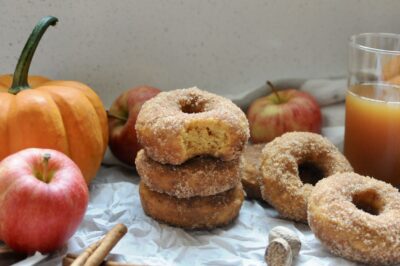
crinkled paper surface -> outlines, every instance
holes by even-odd
[[[60,265],[61,257],[68,252],[76,253],[97,240],[117,223],[127,224],[129,231],[112,251],[111,258],[140,265],[189,265],[219,265],[223,266],[258,265],[267,265],[264,261],[264,254],[267,244],[267,236],[270,229],[279,225],[295,230],[302,242],[301,254],[294,260],[294,265],[356,265],[356,264],[330,254],[314,236],[307,225],[296,223],[279,218],[277,212],[267,205],[257,201],[245,200],[238,218],[230,226],[209,231],[186,231],[163,224],[161,224],[145,215],[141,207],[138,191],[139,178],[133,169],[120,166],[103,166],[95,180],[90,187],[91,197],[85,218],[79,229],[64,249],[49,256],[35,255],[28,264],[32,265],[35,258],[38,265]],[[343,128],[326,128],[323,133],[340,147],[343,139]]]

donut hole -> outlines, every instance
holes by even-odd
[[[310,161],[304,161],[298,165],[298,170],[299,176],[302,182],[314,185],[320,180],[325,177],[325,173],[323,169],[315,163]]]
[[[352,203],[359,209],[363,211],[372,215],[379,215],[383,209],[384,203],[382,199],[378,193],[374,190],[370,189],[362,191],[355,193],[352,197]]]
[[[199,113],[204,112],[205,103],[207,103],[203,100],[204,101],[201,100],[197,97],[196,96],[192,96],[185,99],[180,99],[179,103],[181,111],[188,114]]]

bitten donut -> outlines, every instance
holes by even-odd
[[[214,94],[194,88],[189,88],[160,93],[156,96],[144,103],[138,115],[135,127],[139,141],[145,149],[147,155],[154,160],[164,164],[171,164],[178,165],[197,155],[209,155],[227,161],[238,158],[249,137],[249,127],[245,114],[234,104],[230,100]]]
[[[262,152],[262,159],[261,168],[262,176],[260,180],[262,198],[274,207],[283,217],[297,221],[303,222],[307,223],[307,200],[316,182],[323,178],[339,172],[349,172],[354,171],[347,160],[333,144],[327,139],[318,134],[306,132],[291,132],[283,134],[281,137],[276,138],[265,146]]]
[[[361,176],[355,173],[341,173],[329,177],[318,182],[309,199],[308,208],[308,222],[313,232],[332,253],[345,258],[367,264],[381,265],[400,264],[400,194],[398,190],[387,183],[368,177]]]
[[[241,157],[241,181],[244,189],[246,193],[246,197],[256,199],[262,199],[259,182],[258,181],[261,175],[260,167],[261,161],[261,153],[263,148],[266,144],[247,144],[244,149],[243,153]]]
[[[137,155],[135,165],[141,179],[151,190],[170,195],[179,198],[187,198],[197,196],[209,196],[223,192],[233,188],[240,183],[240,168],[239,159],[232,160],[226,162],[209,157],[195,157],[178,166],[167,164],[161,164],[149,158],[143,149]]]
[[[225,192],[216,195],[205,197],[194,197],[186,199],[179,199],[165,194],[152,191],[142,182],[140,182],[139,190],[140,194],[141,202],[144,212],[149,216],[161,222],[174,226],[190,229],[211,229],[217,227],[226,225],[233,221],[238,215],[244,199],[244,193],[240,184],[234,188]]]

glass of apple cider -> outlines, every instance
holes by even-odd
[[[348,88],[346,98],[346,108],[344,153],[354,168],[355,172],[373,177],[390,183],[400,188],[400,35],[384,33],[366,33],[357,35],[351,37],[349,48],[349,65]]]

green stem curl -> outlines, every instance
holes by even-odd
[[[33,57],[37,47],[43,35],[49,26],[55,26],[58,21],[57,17],[50,16],[46,16],[39,21],[34,28],[27,41],[22,51],[20,56],[16,67],[14,72],[12,85],[8,92],[14,95],[25,89],[29,89],[30,87],[28,83],[28,74],[31,63]]]

